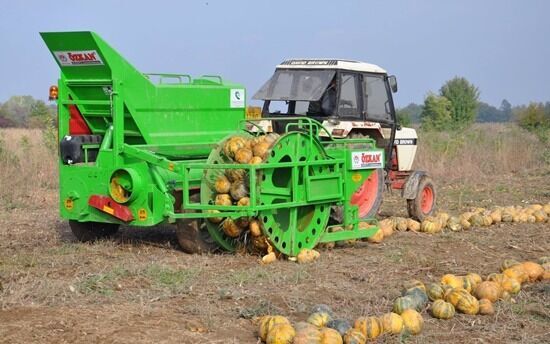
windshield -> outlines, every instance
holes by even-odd
[[[274,74],[260,89],[253,97],[253,99],[262,100],[285,100],[308,101],[318,101],[321,97],[329,85],[335,74],[335,70],[308,70],[286,69],[277,69]]]

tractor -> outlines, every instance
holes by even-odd
[[[313,70],[290,64],[288,68],[278,68],[273,79],[255,95],[265,100],[263,116],[257,119],[246,119],[246,91],[244,87],[215,75],[192,76],[187,74],[141,73],[94,32],[51,32],[40,33],[61,71],[57,85],[50,88],[50,98],[57,101],[59,132],[59,207],[61,217],[67,220],[74,235],[81,241],[92,241],[114,234],[121,224],[132,227],[153,227],[160,224],[175,224],[178,242],[185,252],[198,253],[221,249],[235,252],[250,242],[252,230],[228,231],[226,227],[256,223],[261,236],[270,247],[287,256],[296,256],[301,250],[314,248],[319,243],[371,237],[378,229],[374,213],[384,174],[393,175],[396,189],[401,183],[405,198],[418,201],[420,190],[429,181],[424,174],[408,171],[415,148],[414,130],[398,129],[389,90],[385,99],[379,95],[378,107],[387,110],[387,121],[370,122],[370,104],[366,98],[350,104],[345,97],[347,68],[338,68],[342,62],[336,61],[333,69]],[[323,84],[312,84],[317,90],[304,97],[284,99],[289,107],[285,113],[268,111],[275,97],[287,97],[276,92],[279,75],[287,70],[291,73],[317,73]],[[246,202],[233,200],[228,196],[221,202],[216,180],[230,175],[239,177],[239,185],[246,185]],[[359,96],[362,78],[379,77],[385,90],[395,87],[395,79],[378,70],[353,74]],[[336,99],[342,108],[327,118],[318,115],[324,106],[323,93],[337,85]],[[242,148],[246,144],[265,148],[253,159],[236,162],[232,147]],[[369,120],[345,121],[354,110],[361,111]],[[301,112],[295,106],[309,100],[315,113]],[[304,85],[292,85],[288,95]],[[397,144],[388,146],[388,140]]]

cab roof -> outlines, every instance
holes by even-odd
[[[275,67],[278,69],[333,69],[352,70],[354,71],[387,74],[386,70],[376,65],[359,61],[342,59],[326,58],[292,58],[284,61]]]

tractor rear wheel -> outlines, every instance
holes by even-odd
[[[178,242],[182,250],[183,251],[190,254],[200,254],[212,252],[218,249],[218,247],[210,236],[208,232],[204,227],[202,219],[181,219],[177,221],[176,228],[176,234]],[[190,201],[194,203],[200,201],[200,195],[197,193],[190,196]],[[182,212],[193,212],[189,210]]]
[[[408,213],[410,217],[414,218],[420,221],[424,220],[425,218],[434,214],[437,196],[434,184],[432,180],[427,176],[423,176],[420,180],[417,188],[416,195],[416,199],[408,199],[407,202]]]
[[[114,234],[118,231],[119,226],[118,224],[97,222],[81,222],[73,220],[69,220],[69,225],[73,234],[79,241],[84,242],[91,242],[110,236]]]

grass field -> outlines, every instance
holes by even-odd
[[[389,311],[403,281],[414,278],[426,282],[437,281],[444,273],[476,272],[484,276],[497,270],[503,259],[531,260],[550,255],[550,229],[548,224],[503,224],[486,228],[431,236],[422,233],[400,232],[378,245],[359,243],[355,246],[321,251],[321,258],[313,264],[301,265],[282,260],[267,266],[259,265],[257,256],[218,254],[198,256],[187,255],[177,249],[174,229],[170,226],[147,229],[123,228],[114,238],[91,245],[76,242],[66,223],[57,216],[56,156],[45,146],[41,131],[12,129],[0,131],[0,342],[11,343],[46,342],[50,343],[75,342],[143,343],[156,342],[207,343],[257,343],[255,316],[279,312],[294,321],[304,320],[311,306],[320,302],[330,305],[339,316],[352,320],[362,315],[380,315]],[[440,208],[456,213],[472,206],[516,205],[550,202],[550,148],[515,126],[480,125],[466,134],[429,133],[421,136],[417,168],[429,170],[438,186]],[[550,343],[550,283],[540,282],[525,286],[512,302],[498,302],[493,316],[469,316],[460,314],[448,321],[437,320],[424,313],[425,329],[418,337],[381,337],[378,342],[438,343]],[[386,194],[381,215],[406,215],[404,201],[395,195]]]

